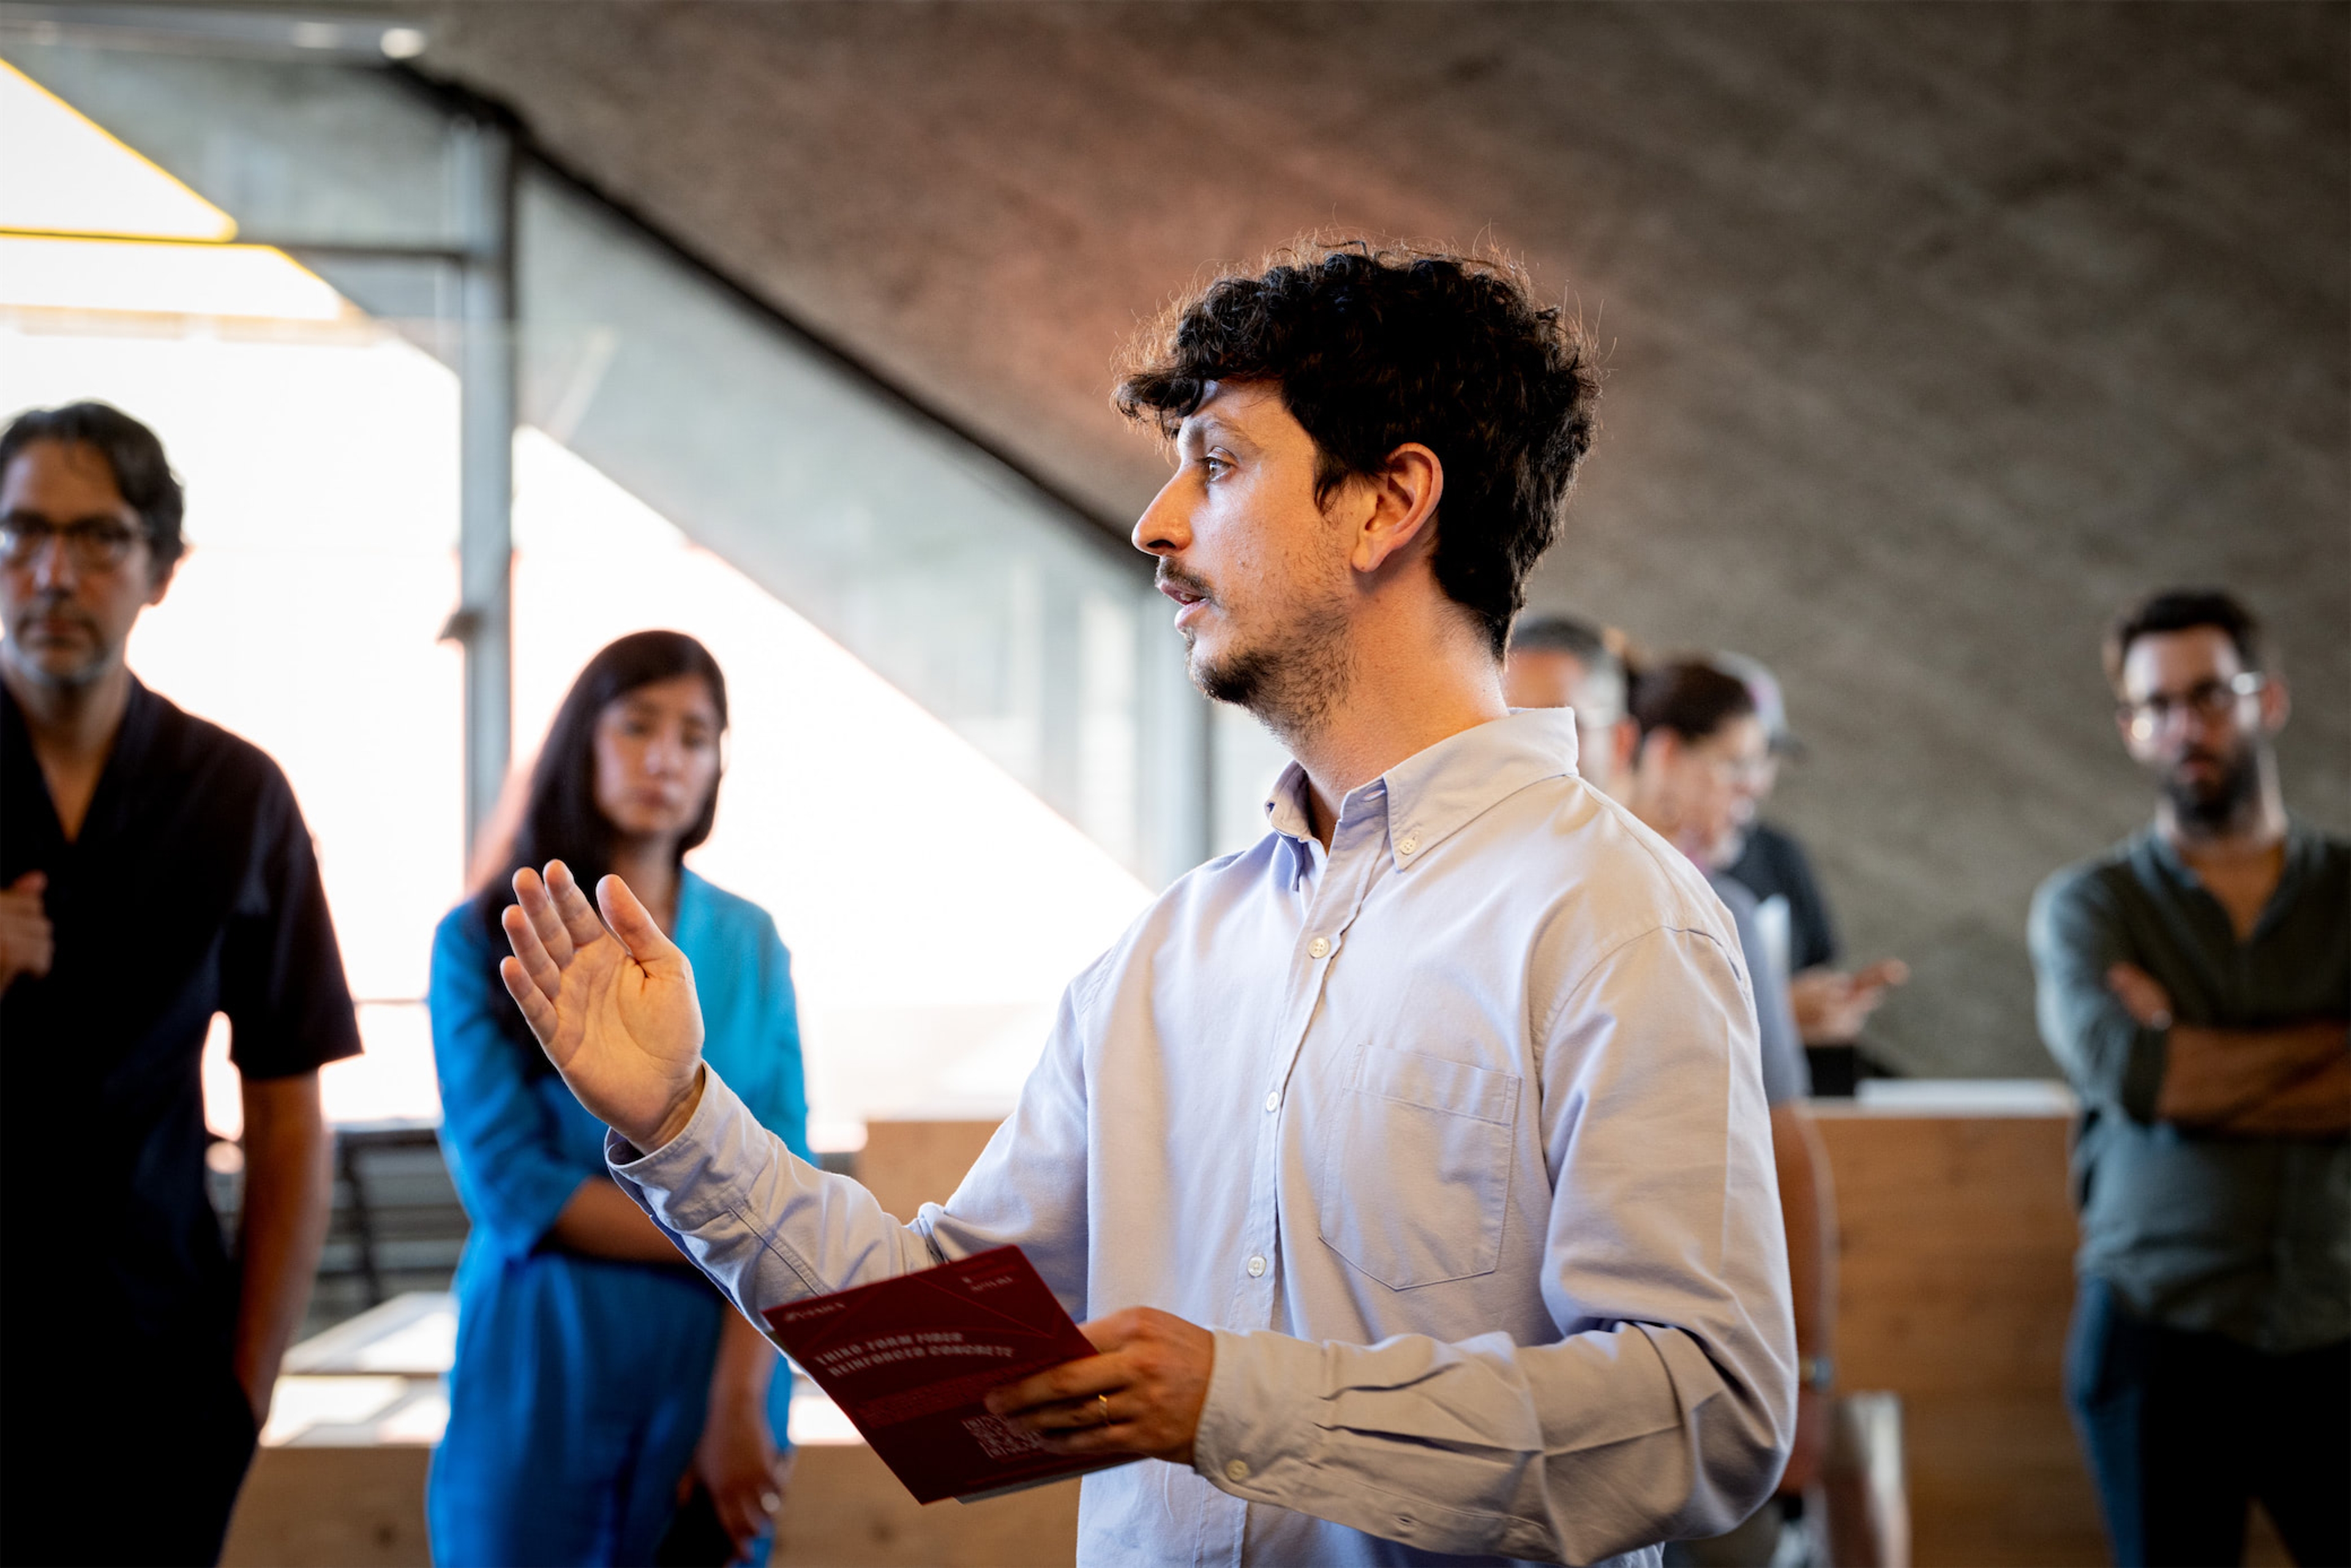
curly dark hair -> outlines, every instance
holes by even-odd
[[[1138,340],[1113,401],[1122,413],[1172,436],[1217,382],[1270,382],[1317,446],[1317,501],[1348,479],[1374,474],[1398,444],[1418,441],[1435,452],[1446,476],[1432,564],[1441,591],[1475,614],[1500,658],[1531,567],[1557,537],[1564,501],[1595,433],[1599,375],[1581,327],[1557,308],[1537,306],[1524,270],[1506,260],[1350,241],[1308,240],[1274,253],[1258,272],[1227,274],[1176,305]]]
[[[175,564],[183,552],[183,491],[155,434],[140,421],[107,403],[92,401],[21,412],[0,435],[0,474],[26,446],[42,440],[89,446],[104,460],[123,499],[140,515],[148,536],[153,565],[158,574]]]

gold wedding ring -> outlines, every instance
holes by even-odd
[[[1096,1397],[1100,1409],[1101,1419],[1095,1425],[1105,1427],[1112,1423],[1113,1418],[1111,1412],[1106,1395],[1098,1394]]]

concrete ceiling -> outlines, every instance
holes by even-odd
[[[2291,802],[2338,828],[2351,810],[2351,31],[2343,5],[722,5],[464,2],[430,6],[425,68],[514,105],[553,154],[724,269],[1123,526],[1157,486],[1163,463],[1105,404],[1117,346],[1200,272],[1319,226],[1509,248],[1585,315],[1609,350],[1604,434],[1534,600],[1620,623],[1652,645],[1732,645],[1776,664],[1811,750],[1771,809],[1814,846],[1855,956],[1906,955],[1918,973],[1875,1037],[1912,1071],[2043,1074],[2021,929],[2038,877],[2128,830],[2147,810],[2147,789],[2117,754],[2094,647],[2105,614],[2133,591],[2180,579],[2240,586],[2281,630],[2300,704],[2283,748]]]

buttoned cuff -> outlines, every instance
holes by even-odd
[[[2157,1119],[2157,1107],[2168,1066],[2169,1030],[2141,1027],[2135,1030],[2126,1053],[2117,1096],[2126,1113],[2141,1124],[2153,1124]]]
[[[683,1234],[731,1212],[730,1196],[766,1164],[766,1131],[716,1071],[706,1067],[701,1099],[684,1128],[669,1142],[652,1153],[643,1153],[616,1132],[608,1128],[604,1152],[611,1175],[660,1224]]]
[[[1215,1363],[1194,1441],[1194,1469],[1218,1489],[1249,1500],[1280,1504],[1306,1490],[1322,1435],[1311,1415],[1319,1405],[1324,1372],[1322,1347],[1306,1341],[1266,1332],[1241,1333],[1215,1330]]]

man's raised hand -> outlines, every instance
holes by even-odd
[[[691,966],[620,878],[607,875],[596,888],[601,920],[563,862],[549,862],[544,878],[526,867],[513,878],[517,904],[505,910],[501,922],[514,956],[501,961],[501,976],[537,1039],[583,1105],[643,1151],[661,1147],[684,1127],[700,1098],[703,1028]]]

